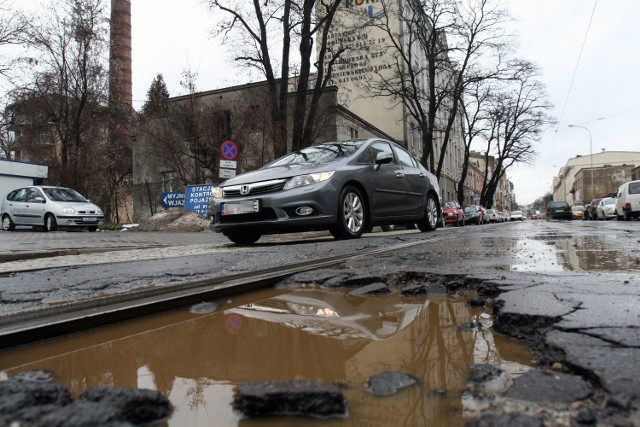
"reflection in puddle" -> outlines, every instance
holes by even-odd
[[[491,317],[485,310],[469,308],[464,297],[409,298],[394,294],[384,296],[356,297],[333,290],[302,289],[293,291],[265,290],[237,297],[235,301],[216,301],[221,307],[213,314],[193,315],[185,309],[24,349],[0,353],[0,380],[27,370],[48,369],[76,395],[90,387],[111,385],[156,389],[168,396],[176,409],[167,424],[175,426],[327,425],[327,420],[270,418],[265,420],[243,420],[231,410],[234,387],[241,382],[253,380],[316,379],[344,385],[350,409],[349,418],[330,421],[337,426],[386,425],[420,425],[451,426],[464,425],[465,408],[461,399],[470,363],[489,363],[515,374],[525,372],[532,356],[522,345],[490,333]],[[400,370],[420,379],[420,384],[387,398],[376,398],[364,390],[366,378],[388,370]],[[469,332],[460,330],[459,326],[468,322],[482,323],[486,328]]]
[[[516,241],[515,258],[519,262],[511,268],[515,271],[541,271],[550,272],[573,271],[640,271],[640,253],[636,252],[610,249],[617,246],[611,241],[617,237],[604,234],[592,236],[574,236],[563,234],[540,234],[531,239],[521,240]]]

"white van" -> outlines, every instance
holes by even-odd
[[[640,180],[623,183],[618,189],[615,207],[618,219],[624,219],[629,220],[632,218],[640,216]]]

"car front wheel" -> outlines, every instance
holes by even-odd
[[[425,212],[424,219],[417,223],[420,230],[424,232],[428,231],[432,231],[436,230],[439,215],[438,212],[438,204],[435,198],[432,194],[428,194],[425,206]]]
[[[8,214],[5,214],[2,219],[2,229],[5,231],[12,231],[16,228],[13,222]]]
[[[54,215],[52,214],[47,214],[45,217],[45,223],[44,230],[47,232],[52,231],[56,231],[57,227],[57,222]]]
[[[357,188],[350,186],[346,186],[340,194],[337,217],[337,223],[329,229],[331,233],[336,239],[351,239],[358,238],[363,234],[365,227],[365,206],[363,198],[360,192]]]

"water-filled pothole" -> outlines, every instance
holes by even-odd
[[[489,308],[470,308],[468,294],[433,292],[405,296],[394,286],[385,294],[356,295],[353,288],[326,288],[315,286],[263,290],[215,302],[219,307],[211,313],[193,314],[188,308],[0,354],[0,380],[28,370],[48,370],[76,396],[90,387],[103,386],[137,387],[158,390],[169,398],[175,409],[167,423],[171,426],[299,425],[326,425],[327,420],[269,418],[265,420],[244,419],[232,410],[234,389],[246,381],[307,379],[339,384],[348,402],[349,414],[345,419],[330,420],[335,426],[385,425],[416,425],[449,426],[464,425],[467,416],[474,415],[463,397],[470,363],[488,363],[516,375],[528,371],[532,357],[527,347],[492,332]],[[402,371],[419,380],[418,384],[386,397],[374,397],[365,388],[366,379],[385,371]]]

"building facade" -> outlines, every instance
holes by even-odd
[[[238,148],[238,156],[233,160],[237,174],[256,169],[274,159],[269,113],[267,106],[267,82],[261,82],[204,92],[169,99],[168,113],[159,116],[143,118],[137,128],[133,147],[134,169],[133,177],[134,221],[139,222],[152,216],[162,208],[162,193],[184,192],[187,185],[214,184],[224,181],[220,165],[223,159],[220,148],[225,141],[233,141]],[[317,130],[314,143],[341,140],[376,137],[392,139],[389,135],[337,103],[337,88],[333,87],[325,89],[319,108]],[[293,92],[289,99],[289,126],[291,121],[294,98]],[[291,148],[290,137],[287,145]]]
[[[421,107],[428,111],[427,99],[429,83],[425,71],[429,62],[420,46],[411,35],[418,31],[412,27],[418,21],[408,16],[422,12],[413,10],[410,2],[403,0],[349,0],[344,2],[336,14],[329,35],[327,53],[324,66],[326,71],[329,61],[334,61],[331,84],[338,88],[338,103],[391,136],[419,159],[423,158],[424,148],[422,131],[410,109],[398,94],[405,83],[407,61],[398,60],[400,52],[411,59],[411,67],[420,71],[411,82],[423,99]],[[464,144],[462,116],[458,114],[445,151],[439,184],[443,200],[454,200],[464,161]],[[437,113],[433,155],[437,166],[443,149],[443,134],[448,116],[444,112],[451,108],[445,99]],[[448,65],[437,75],[435,87],[446,87],[454,70],[447,58],[443,58],[441,62]]]
[[[561,167],[558,174],[553,180],[553,200],[567,200],[570,205],[583,205],[589,203],[592,199],[606,196],[616,191],[619,185],[612,189],[613,184],[623,179],[630,180],[632,176],[631,170],[635,167],[640,166],[640,152],[624,151],[605,151],[591,155],[578,156],[568,160],[565,166]]]

